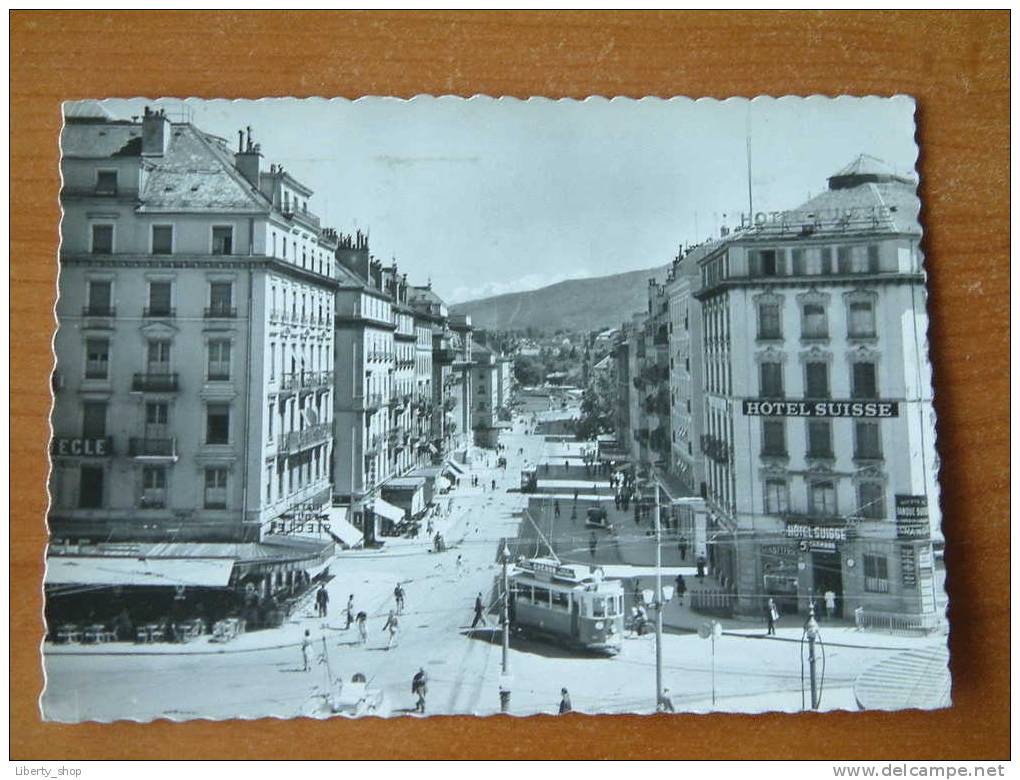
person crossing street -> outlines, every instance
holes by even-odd
[[[386,649],[389,650],[396,642],[399,629],[399,621],[395,612],[391,610],[387,620],[383,628],[384,631],[388,631],[387,644]]]
[[[315,600],[316,601],[317,615],[320,618],[324,618],[327,616],[329,596],[324,584],[322,583],[316,593]]]
[[[479,592],[476,597],[474,608],[474,619],[470,627],[473,629],[480,623],[484,626],[488,626],[487,625],[484,615],[484,605],[481,592]]]
[[[416,696],[415,712],[425,714],[425,706],[427,690],[427,676],[423,668],[419,668],[418,672],[413,676],[411,689],[412,694]]]
[[[349,629],[354,619],[354,595],[350,593],[346,607],[346,621],[345,630]]]
[[[405,593],[400,583],[398,582],[394,589],[394,596],[397,614],[403,614],[405,603]]]

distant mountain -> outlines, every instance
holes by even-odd
[[[540,331],[551,332],[561,328],[569,330],[593,330],[606,327],[616,327],[637,312],[646,310],[648,280],[653,277],[662,282],[668,266],[656,268],[627,272],[608,276],[568,280],[531,291],[506,294],[450,305],[451,313],[470,315],[475,328],[503,330],[523,330],[531,326]]]

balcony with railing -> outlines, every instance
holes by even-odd
[[[363,406],[366,412],[374,412],[379,410],[383,405],[383,397],[381,393],[367,393],[363,398]]]
[[[374,456],[378,454],[380,450],[382,442],[382,436],[375,434],[369,437],[366,437],[365,448],[365,456]]]
[[[280,437],[279,452],[294,453],[327,441],[332,435],[332,426],[328,423],[322,423],[287,433]]]
[[[178,379],[178,374],[175,372],[147,372],[133,374],[132,390],[136,392],[175,392],[179,390]]]
[[[237,307],[220,304],[204,308],[204,315],[205,319],[235,319],[237,316]]]
[[[160,306],[147,306],[143,308],[143,318],[148,319],[176,319],[176,309],[172,307]]]
[[[105,306],[90,305],[83,307],[82,316],[89,321],[85,323],[86,327],[112,327],[112,321],[116,316],[116,312],[115,307],[109,305]]]
[[[701,436],[700,443],[702,453],[715,462],[722,464],[728,464],[731,459],[732,447],[725,442],[711,435],[705,434]]]
[[[176,439],[172,437],[157,438],[143,437],[131,437],[129,441],[129,456],[133,458],[156,460],[177,460]]]

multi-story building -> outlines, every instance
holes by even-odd
[[[337,264],[336,325],[335,333],[337,360],[344,368],[335,374],[335,455],[333,465],[333,499],[336,504],[349,507],[353,524],[362,530],[369,545],[376,540],[382,530],[381,523],[401,521],[404,512],[390,506],[379,497],[377,489],[393,472],[394,466],[391,451],[396,449],[392,433],[394,428],[391,405],[396,393],[394,300],[386,288],[382,264],[370,256],[368,236],[360,232],[353,235],[341,235],[336,253]]]
[[[503,421],[509,421],[512,416],[512,409],[514,385],[513,371],[514,359],[507,355],[501,355],[496,358],[497,366],[498,418]]]
[[[389,400],[390,426],[387,433],[391,462],[391,473],[402,474],[418,463],[418,455],[411,443],[412,432],[416,426],[413,404],[417,395],[417,336],[414,321],[414,313],[408,302],[408,289],[406,274],[399,275],[395,262],[385,273],[386,287],[392,298],[395,324],[394,339],[394,375]]]
[[[474,391],[471,401],[473,407],[471,414],[474,436],[474,442],[477,446],[490,448],[496,445],[500,431],[498,413],[500,405],[499,396],[499,374],[500,365],[495,354],[488,348],[475,343],[472,347],[473,377],[472,384]]]
[[[927,360],[925,292],[915,182],[863,156],[828,180],[829,188],[793,211],[759,216],[712,247],[698,260],[704,351],[704,410],[702,442],[713,543],[708,547],[713,574],[736,595],[738,608],[757,613],[768,595],[784,603],[781,610],[800,609],[832,591],[841,615],[882,623],[930,627],[936,620],[931,534],[939,525],[930,370]]]
[[[264,590],[294,582],[297,570],[320,564],[332,544],[293,545],[290,554],[262,552],[249,561],[236,542],[269,543],[307,534],[327,540],[318,521],[329,497],[329,461],[332,455],[333,279],[332,257],[337,238],[308,209],[312,191],[277,167],[262,171],[260,147],[241,132],[236,153],[222,140],[185,121],[172,121],[164,112],[147,110],[141,119],[114,120],[100,110],[73,112],[62,133],[63,210],[54,386],[50,527],[54,540],[77,542],[78,556],[107,542],[132,543],[137,553],[150,544],[174,542],[181,558],[196,554],[191,542],[230,544],[237,554],[233,566],[221,567],[232,580],[252,582]]]
[[[631,384],[632,376],[631,372],[632,366],[631,352],[633,347],[630,335],[631,331],[630,323],[624,323],[615,336],[612,351],[615,366],[614,373],[616,382],[613,396],[615,403],[614,425],[617,449],[623,452],[630,452],[634,439],[632,431],[630,412],[630,399],[634,391]]]
[[[432,370],[429,385],[430,394],[426,408],[430,435],[426,449],[435,459],[447,453],[452,443],[452,433],[449,424],[454,402],[452,368],[455,355],[452,343],[452,334],[448,328],[448,308],[429,285],[413,286],[409,292],[409,300],[414,313],[422,371],[428,366]],[[428,350],[424,349],[428,330]]]
[[[472,369],[473,365],[472,340],[473,329],[470,315],[450,315],[448,319],[449,342],[453,350],[453,361],[449,378],[449,396],[452,400],[451,408],[447,413],[446,429],[450,432],[450,444],[454,450],[464,450],[470,445],[474,427],[472,417]]]
[[[671,446],[670,482],[679,496],[685,498],[705,495],[704,457],[701,442],[704,394],[702,378],[704,345],[702,335],[700,304],[694,295],[699,286],[700,268],[698,261],[712,246],[712,242],[688,248],[675,258],[668,274],[665,286],[669,309],[669,375]],[[681,535],[691,544],[694,555],[700,557],[707,555],[706,520],[702,505],[688,502],[674,503],[672,512]]]

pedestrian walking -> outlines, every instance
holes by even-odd
[[[427,676],[423,668],[419,668],[418,672],[413,676],[411,689],[412,694],[416,696],[415,712],[424,714],[427,689]]]
[[[576,488],[574,491],[573,498],[574,503],[576,504],[578,500],[579,492]]]
[[[491,488],[492,492],[496,492],[496,480],[492,478],[491,483]]]
[[[686,539],[681,539],[679,546],[679,551],[681,559],[685,561],[687,552],[688,545]]]
[[[303,671],[306,672],[310,671],[311,667],[311,646],[310,631],[306,628],[301,644],[301,649],[303,661]]]
[[[320,585],[315,598],[318,617],[323,618],[327,616],[329,596],[324,583]]]
[[[404,591],[400,583],[398,582],[394,589],[394,595],[397,614],[402,614],[404,610],[405,596]]]
[[[682,607],[684,599],[684,596],[686,592],[686,584],[682,574],[678,572],[675,582],[675,592],[678,604]]]
[[[559,501],[555,499],[554,504],[554,517],[559,518],[561,513]]]
[[[456,574],[458,579],[462,577],[463,573],[463,562],[462,555],[458,554],[456,561]]]
[[[345,630],[349,629],[354,619],[354,595],[350,593],[346,607],[346,621]]]
[[[564,687],[565,688],[561,688],[561,699],[558,711],[560,715],[572,712],[572,705],[568,689]]]
[[[825,607],[826,619],[830,619],[836,614],[836,594],[830,589],[825,591],[823,598]]]
[[[597,550],[598,539],[593,530],[590,537],[589,544],[590,554],[592,558],[595,558]]]
[[[767,635],[776,635],[775,624],[779,617],[778,610],[773,598],[769,598],[766,607]]]
[[[387,620],[383,628],[384,631],[388,631],[387,644],[386,649],[389,650],[396,642],[399,629],[399,621],[395,612],[391,609]]]
[[[367,614],[363,611],[359,611],[356,616],[356,622],[359,634],[359,640],[360,644],[366,644],[367,640]]]
[[[480,623],[484,626],[488,626],[487,625],[484,615],[484,605],[481,592],[479,592],[476,597],[474,608],[474,619],[470,627],[473,629]]]

